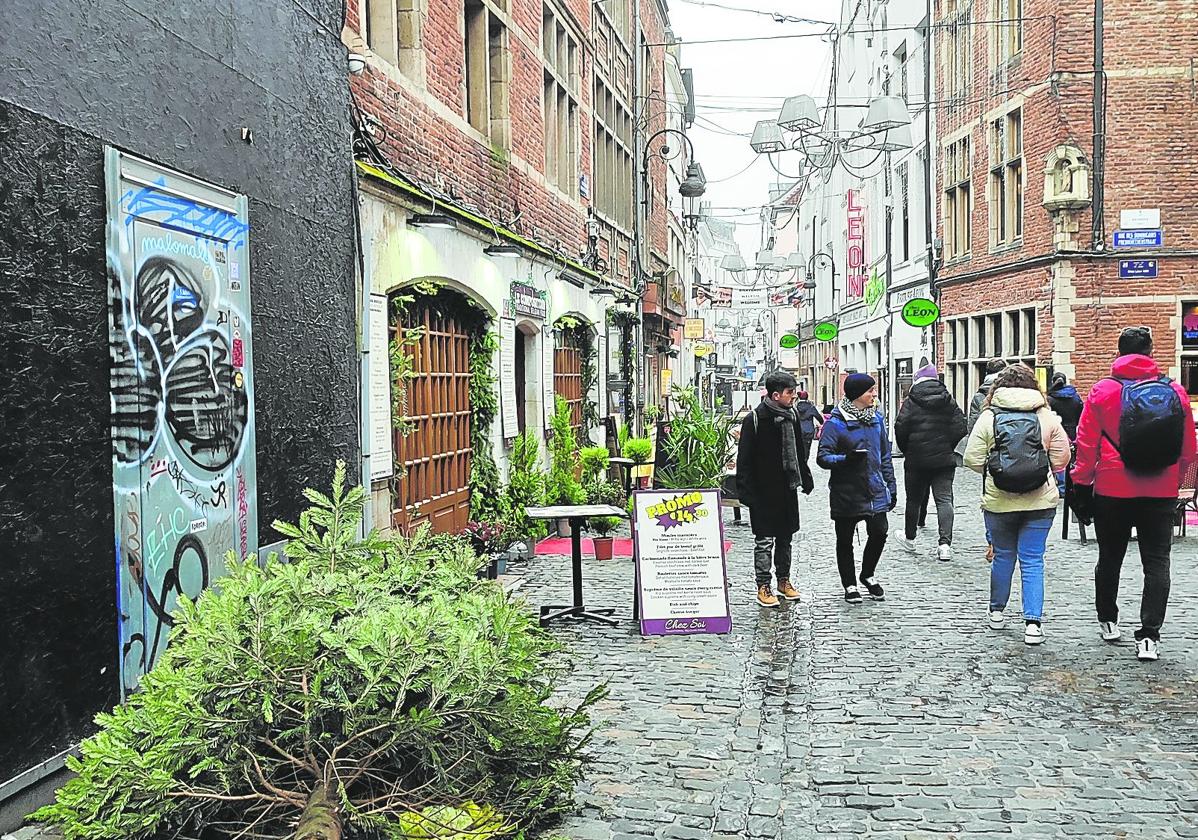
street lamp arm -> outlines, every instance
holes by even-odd
[[[661,150],[655,153],[652,149],[653,142],[660,136],[672,134],[679,136],[685,146],[690,159],[694,159],[695,155],[693,143],[685,133],[677,129],[667,127],[659,130],[650,135],[645,144],[645,167],[646,171],[649,157],[658,157],[664,160],[673,159],[674,155],[670,153],[668,146],[663,146]]]

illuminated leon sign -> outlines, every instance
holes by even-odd
[[[865,259],[865,208],[860,202],[860,191],[849,189],[847,193],[847,294],[848,298],[858,298],[864,295],[866,282]]]

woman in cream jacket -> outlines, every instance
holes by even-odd
[[[1042,620],[1044,588],[1044,553],[1059,499],[1054,473],[1067,468],[1071,456],[1069,439],[1057,414],[1049,408],[1032,369],[1021,363],[1003,370],[997,377],[967,444],[964,465],[983,475],[982,510],[993,539],[994,559],[991,569],[989,624],[992,629],[1002,629],[1005,623],[1003,612],[1008,602],[1016,559],[1020,567],[1026,644],[1039,644],[1043,641]],[[987,460],[995,443],[995,409],[1034,413],[1039,421],[1041,442],[1048,455],[1049,468],[1045,469],[1043,486],[1024,493],[1011,493],[998,488],[986,471]]]

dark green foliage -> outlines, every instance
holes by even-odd
[[[693,390],[688,388],[676,388],[672,395],[678,410],[670,424],[670,432],[664,441],[659,440],[658,445],[663,446],[668,466],[659,471],[657,479],[661,487],[669,489],[705,489],[718,488],[722,482],[733,447],[731,432],[733,421],[727,416],[704,410]]]
[[[569,405],[565,398],[559,395],[555,398],[555,410],[551,420],[551,439],[550,444],[551,466],[546,495],[546,504],[582,504],[585,500],[585,495],[578,477],[580,471],[579,450],[577,438],[571,425],[571,414]]]
[[[100,731],[82,744],[82,758],[69,760],[76,775],[35,819],[60,825],[67,838],[126,840],[156,836],[290,836],[304,808],[305,837],[336,837],[338,830],[399,840],[420,814],[474,821],[495,830],[483,837],[508,836],[570,806],[588,723],[585,708],[602,693],[594,691],[577,710],[561,712],[547,705],[558,678],[546,659],[557,648],[524,607],[509,602],[499,586],[475,579],[480,560],[458,538],[430,536],[426,529],[399,540],[357,536],[365,495],[361,488],[344,489],[344,466],[339,463],[330,497],[308,490],[309,507],[296,525],[275,524],[288,538],[286,564],[272,557],[263,567],[229,558],[229,574],[194,603],[181,599],[170,646],[127,704],[98,717]]]
[[[622,456],[630,459],[639,464],[648,462],[652,455],[653,451],[653,441],[649,438],[637,438],[633,437],[626,440],[622,446]]]
[[[531,520],[525,514],[525,508],[546,504],[546,477],[540,465],[539,445],[535,434],[530,430],[515,438],[509,462],[509,481],[506,495],[509,508],[509,519],[514,535],[535,540],[544,537],[547,532],[545,521]]]
[[[507,500],[500,491],[501,485],[498,468],[493,457],[492,428],[499,407],[493,358],[499,345],[498,336],[490,332],[474,334],[470,343],[470,365],[469,400],[471,408],[471,471],[469,479],[471,519],[482,521],[501,521],[509,514]]]
[[[600,446],[589,446],[581,449],[579,453],[583,480],[587,482],[602,474],[608,469],[610,456],[606,447]]]

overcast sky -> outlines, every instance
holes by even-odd
[[[757,211],[730,209],[765,204],[771,183],[787,180],[775,173],[765,156],[757,160],[748,144],[756,120],[776,118],[783,97],[803,93],[814,95],[821,104],[826,95],[830,66],[830,45],[823,37],[705,44],[691,42],[714,39],[817,33],[828,27],[806,23],[776,22],[767,16],[717,7],[738,7],[833,22],[839,17],[840,0],[669,0],[671,24],[676,36],[683,41],[680,65],[694,69],[698,119],[689,132],[709,182],[705,199],[713,204],[713,215],[735,222],[742,255],[751,264],[761,238]],[[793,153],[773,157],[782,172],[797,172],[797,155]]]

